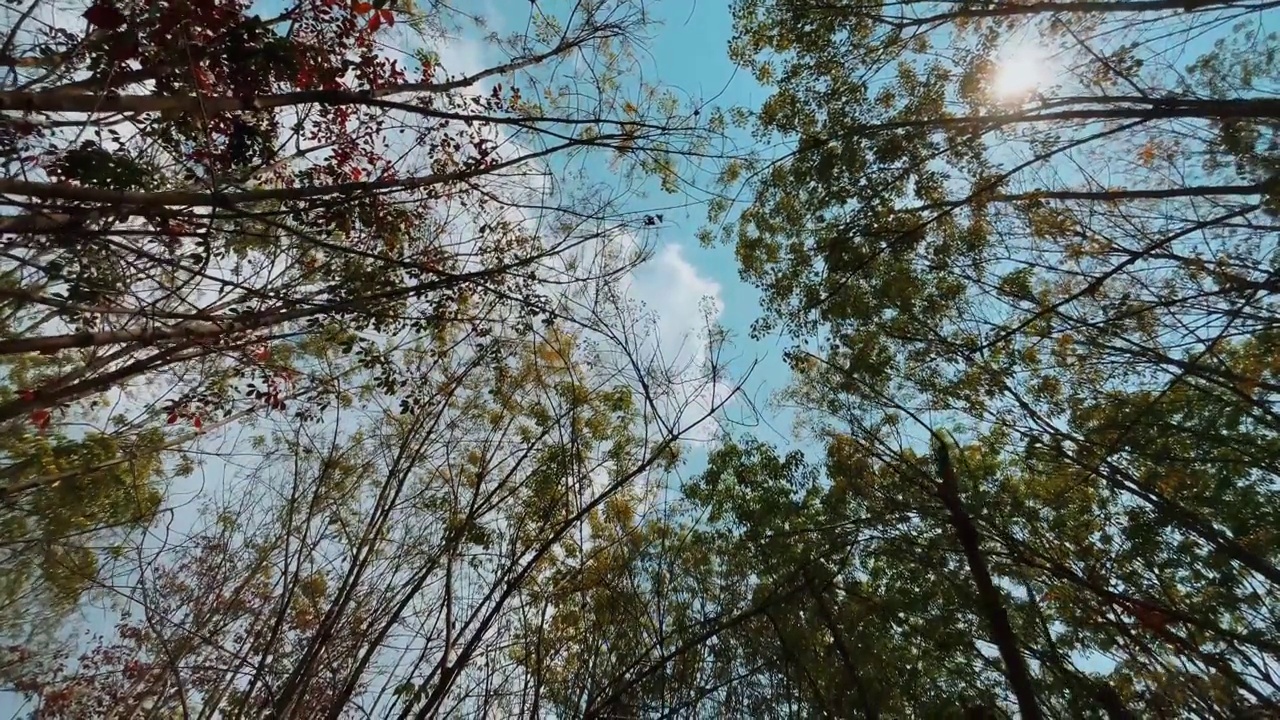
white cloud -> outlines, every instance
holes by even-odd
[[[681,245],[668,243],[659,248],[652,259],[622,279],[621,288],[624,295],[640,305],[652,323],[652,331],[646,342],[660,358],[660,365],[673,370],[672,383],[688,392],[676,392],[672,398],[674,415],[670,420],[682,426],[694,421],[726,398],[731,389],[719,376],[709,376],[716,361],[713,330],[723,311],[722,287],[719,282],[705,275],[687,258]],[[713,419],[696,426],[687,436],[691,441],[710,440],[720,428]]]
[[[444,72],[451,76],[459,75],[468,76],[481,72],[497,64],[490,56],[489,48],[478,39],[464,36],[452,38],[448,41],[437,45],[434,49]],[[487,89],[479,83],[474,83],[460,90],[461,93],[470,94],[482,92]]]
[[[659,249],[652,260],[636,270],[624,285],[627,292],[635,299],[642,302],[659,317],[658,328],[665,345],[675,339],[683,340],[696,338],[705,331],[706,312],[703,305],[709,302],[711,319],[718,318],[723,309],[720,283],[703,275],[685,256],[683,247],[677,244],[666,244]],[[706,343],[693,343],[698,346]]]

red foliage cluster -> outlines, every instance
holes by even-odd
[[[37,408],[31,411],[29,418],[31,424],[39,430],[44,431],[49,424],[52,418],[52,411],[48,408]],[[37,399],[37,394],[36,390],[30,389],[22,389],[17,392],[18,399],[25,403],[34,403]]]
[[[142,81],[153,81],[157,95],[253,98],[307,90],[356,91],[382,88],[405,82],[405,74],[396,61],[379,54],[375,34],[395,21],[392,11],[361,2],[352,6],[330,0],[301,0],[273,19],[246,14],[250,4],[242,0],[158,0],[126,9],[111,0],[98,0],[84,14],[93,30],[86,39],[88,69],[107,86],[121,87]],[[377,175],[387,164],[374,145],[360,140],[378,134],[375,110],[321,102],[314,122],[306,130],[309,140],[337,141],[341,146],[333,162],[343,170],[341,177],[353,179]],[[210,113],[203,123],[190,123],[185,158],[214,171],[224,171],[234,163],[235,133],[244,131],[237,112]]]
[[[89,31],[66,46],[75,68],[89,72],[80,89],[139,100],[138,139],[123,139],[111,128],[72,147],[52,140],[39,151],[40,129],[24,119],[0,124],[0,135],[23,140],[22,161],[41,164],[47,177],[58,182],[127,192],[224,188],[269,174],[279,186],[320,188],[322,192],[284,201],[277,215],[300,233],[353,250],[320,251],[301,243],[278,250],[298,263],[286,281],[308,288],[310,301],[350,303],[354,293],[437,280],[449,263],[432,255],[437,236],[421,232],[425,203],[450,195],[472,175],[482,173],[502,161],[495,138],[486,135],[484,118],[509,112],[520,100],[518,91],[497,84],[489,92],[467,97],[420,85],[395,97],[405,108],[392,114],[363,93],[407,87],[407,74],[379,42],[396,18],[386,3],[345,0],[290,0],[274,18],[252,15],[249,0],[157,0],[145,3],[94,0],[84,15]],[[232,360],[235,379],[197,397],[188,393],[163,407],[160,416],[172,424],[185,420],[197,429],[251,406],[283,411],[287,399],[300,393],[300,380],[268,354],[245,350],[243,328],[191,337],[185,359],[219,356]],[[200,211],[172,207],[134,212],[151,224],[153,237],[136,240],[147,263],[181,262],[186,270],[226,260],[227,247],[212,236],[228,231]],[[47,389],[10,405],[8,411],[43,430],[59,410],[102,389],[53,381]],[[271,314],[291,306],[285,286],[276,303],[238,297],[236,312]],[[439,179],[392,188],[409,174],[420,176],[461,174],[456,185]],[[387,146],[398,137],[422,160],[409,160]],[[421,84],[436,82],[437,68],[423,62]],[[374,312],[354,330],[389,321]],[[90,271],[75,264],[73,277],[97,281]],[[76,299],[87,306],[103,306],[104,299],[94,295]],[[94,328],[89,319],[73,317],[68,322]],[[193,107],[217,101],[216,109],[193,111]],[[320,325],[320,314],[305,319],[312,328]],[[54,281],[67,281],[66,267]],[[298,157],[278,157],[297,148]],[[252,243],[251,234],[234,251]]]

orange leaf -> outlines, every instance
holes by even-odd
[[[1148,140],[1142,147],[1139,152],[1139,160],[1142,165],[1146,167],[1150,167],[1156,159],[1157,149],[1153,141]]]
[[[360,1],[353,4],[352,8],[355,13],[359,15],[365,14],[371,11],[374,8],[370,2]]]

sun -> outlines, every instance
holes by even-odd
[[[1012,48],[1000,53],[996,59],[996,65],[989,86],[994,99],[1003,103],[1015,103],[1024,101],[1033,93],[1040,89],[1046,79],[1046,57],[1042,50],[1030,45]]]

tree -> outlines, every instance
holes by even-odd
[[[709,469],[688,487],[689,504],[669,516],[641,521],[564,574],[551,611],[531,620],[544,649],[544,696],[562,712],[597,717],[692,714],[794,717],[1001,717],[1213,717],[1266,706],[1272,687],[1258,663],[1268,662],[1275,648],[1262,595],[1225,600],[1220,583],[1193,577],[1210,560],[1177,556],[1188,545],[1143,531],[1141,514],[1115,529],[1111,548],[1099,544],[1097,495],[989,454],[981,446],[943,447],[938,457],[896,456],[839,435],[832,437],[824,467],[754,442],[728,444],[717,451]]]
[[[812,411],[824,438],[843,437],[894,480],[875,486],[885,504],[868,516],[874,527],[892,528],[902,513],[923,514],[960,560],[964,585],[980,591],[984,565],[997,593],[966,599],[975,627],[992,627],[993,598],[1003,605],[1027,671],[1000,646],[1003,673],[1023,715],[1065,716],[1086,707],[1106,708],[1110,716],[1219,717],[1245,706],[1272,707],[1280,700],[1268,669],[1274,661],[1276,636],[1262,605],[1277,589],[1279,549],[1261,529],[1275,503],[1274,310],[1270,234],[1274,225],[1275,40],[1260,23],[1266,4],[1067,3],[978,5],[814,3],[746,0],[735,5],[735,58],[773,92],[751,121],[760,136],[780,136],[792,144],[783,155],[731,167],[724,181],[747,179],[753,202],[730,222],[722,240],[735,244],[745,277],[765,291],[766,315],[758,329],[785,328],[797,341],[790,357],[798,378],[788,397]],[[961,485],[949,499],[918,467],[935,426],[951,427],[964,440],[955,456]],[[1011,63],[1041,63],[1046,78],[1015,93],[1005,81]],[[1100,684],[1080,663],[1112,665]]]
[[[9,298],[20,318],[0,353],[82,351],[95,355],[90,378],[65,373],[32,389],[33,398],[0,409],[6,419],[101,392],[105,386],[213,354],[259,352],[263,346],[341,317],[346,330],[388,330],[409,317],[422,327],[452,318],[478,283],[526,303],[529,312],[545,314],[552,308],[529,287],[540,261],[595,240],[626,222],[609,223],[607,198],[563,208],[551,237],[533,237],[484,179],[528,168],[555,154],[626,143],[625,158],[670,164],[670,155],[699,134],[666,98],[654,100],[666,117],[650,121],[633,102],[601,97],[592,114],[524,100],[517,84],[475,94],[453,92],[569,55],[583,55],[617,74],[625,61],[625,40],[640,21],[627,3],[573,14],[575,24],[553,35],[547,27],[525,39],[510,61],[464,77],[451,75],[429,58],[388,58],[381,43],[396,12],[390,8],[308,3],[285,7],[274,19],[250,16],[236,3],[164,4],[133,14],[104,1],[85,10],[86,37],[56,32],[12,62],[16,68],[40,67],[39,77],[3,94],[3,107],[26,114],[11,130],[18,142],[8,159],[13,171],[4,190],[25,199],[5,225],[24,261],[13,268]],[[455,214],[477,222],[476,236],[445,243],[440,235]],[[79,123],[101,139],[70,142],[57,130]],[[398,158],[391,132],[414,135],[399,143],[416,151]],[[137,118],[124,128],[110,124],[121,112]],[[66,330],[40,334],[48,316]],[[583,138],[558,129],[596,127]],[[150,94],[134,94],[140,82],[153,83]]]
[[[1133,387],[1187,375],[1240,377],[1234,370],[1215,369],[1212,357],[1222,343],[1259,334],[1269,321],[1267,251],[1255,243],[1271,227],[1267,143],[1272,53],[1243,50],[1270,42],[1247,22],[1266,8],[1246,3],[1176,8],[1153,4],[1052,7],[1013,5],[940,11],[928,2],[897,5],[895,18],[856,5],[740,2],[735,58],[778,89],[754,118],[760,131],[792,138],[795,150],[759,168],[754,203],[725,233],[737,246],[745,275],[765,289],[770,322],[808,331],[821,324],[832,328],[829,353],[874,388],[892,381],[895,395],[921,394],[917,407],[961,407],[977,421],[1023,412],[1009,396],[1015,391],[1046,415],[1060,411],[1060,387]],[[1042,45],[1045,82],[1028,95],[1001,96],[996,77],[1011,46]],[[1184,70],[1163,59],[1179,48],[1160,38],[1173,25],[1211,30],[1229,21],[1237,23]],[[1181,163],[1188,155],[1204,159],[1194,167]]]
[[[528,32],[494,36],[490,66],[447,68],[436,53],[449,29],[483,21],[436,2],[419,11],[405,4],[301,0],[280,5],[266,18],[238,0],[138,3],[97,0],[71,10],[39,0],[20,15],[0,50],[3,151],[0,358],[9,373],[0,386],[0,423],[7,427],[0,497],[28,508],[93,484],[96,500],[63,510],[80,518],[70,531],[122,523],[145,526],[160,503],[151,496],[166,479],[191,465],[189,452],[224,426],[243,427],[284,413],[311,422],[342,404],[390,398],[408,413],[426,401],[412,380],[418,351],[462,326],[482,335],[517,329],[530,335],[539,322],[586,323],[565,300],[580,286],[626,273],[642,255],[648,213],[621,210],[626,183],[658,175],[669,185],[679,180],[682,156],[711,153],[714,135],[666,91],[645,84],[637,97],[625,97],[620,80],[633,70],[637,35],[649,21],[634,0],[584,3],[552,14],[532,7]],[[614,162],[618,188],[582,183],[574,162]],[[106,499],[110,487],[138,488],[147,512],[121,513],[125,498]],[[37,467],[30,459],[61,443],[59,453],[90,458]],[[43,530],[22,525],[10,546],[30,549]],[[130,480],[97,481],[100,469],[129,466]],[[567,77],[564,63],[594,68],[592,79]]]
[[[5,670],[9,688],[29,698],[39,717],[100,717],[105,708],[139,708],[161,716],[206,717],[265,712],[274,717],[438,717],[514,713],[534,702],[536,680],[512,661],[512,655],[534,653],[534,644],[514,642],[515,630],[545,596],[540,578],[559,563],[603,513],[623,513],[678,461],[678,445],[687,425],[668,435],[642,412],[650,402],[628,379],[640,360],[619,358],[616,364],[587,337],[553,329],[535,338],[477,335],[460,329],[442,339],[456,348],[449,353],[412,352],[424,400],[412,413],[368,412],[360,422],[290,423],[262,443],[263,460],[206,508],[206,523],[173,548],[138,548],[138,571],[112,589],[123,595],[121,625],[75,661],[49,659],[46,653],[20,648]],[[358,405],[336,413],[366,414]]]

